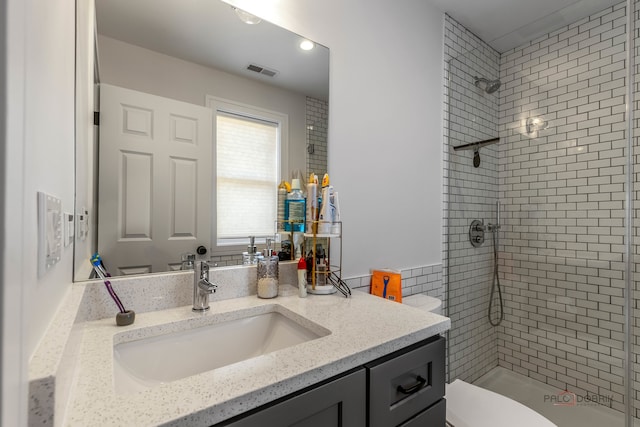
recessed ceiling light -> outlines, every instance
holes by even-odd
[[[302,50],[306,50],[307,51],[313,49],[315,46],[316,45],[312,42],[308,40],[303,40],[299,45]]]
[[[252,25],[257,24],[261,22],[261,18],[240,9],[233,7],[232,7],[239,19],[243,22],[247,24]]]

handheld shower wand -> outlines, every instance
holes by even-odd
[[[498,259],[499,231],[501,226],[500,221],[500,202],[499,199],[496,203],[497,214],[496,215],[497,224],[493,225],[489,224],[489,228],[493,235],[494,251],[494,275],[491,287],[488,311],[488,317],[489,323],[493,326],[498,326],[502,321],[504,317],[504,308],[500,282],[498,272]],[[496,288],[498,292],[500,308],[498,321],[494,321],[491,315],[492,311],[494,295]]]

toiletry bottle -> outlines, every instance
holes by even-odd
[[[342,233],[341,223],[340,208],[339,199],[339,195],[338,191],[334,191],[332,198],[333,198],[333,223],[331,229],[331,233],[335,235],[341,235]]]
[[[300,187],[300,179],[292,179],[292,190],[288,195],[285,204],[285,212],[286,222],[285,231],[301,232],[305,232],[306,204],[305,199]]]
[[[327,286],[327,276],[328,272],[327,269],[326,260],[323,256],[322,258],[316,258],[316,286]]]
[[[297,272],[298,276],[299,298],[303,298],[307,296],[307,292],[306,288],[307,282],[306,276],[307,266],[304,257],[300,257],[298,264],[298,268]]]
[[[287,196],[287,187],[285,181],[283,180],[278,187],[277,200],[277,231],[285,231],[285,203]]]
[[[325,173],[322,180],[322,188],[328,187],[330,185],[330,181],[328,173]]]
[[[307,230],[313,233],[317,233],[318,206],[318,189],[317,176],[312,173],[309,178],[309,181],[307,185],[307,211],[306,218]]]

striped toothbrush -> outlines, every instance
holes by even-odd
[[[112,276],[104,269],[104,267],[100,256],[97,252],[93,254],[90,260],[96,273],[103,281],[110,295],[118,307],[121,313],[125,313],[126,311],[122,303],[117,295],[113,289],[111,283],[107,278]]]

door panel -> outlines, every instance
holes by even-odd
[[[118,220],[120,232],[120,241],[125,242],[130,239],[147,240],[151,239],[151,213],[152,209],[151,202],[153,176],[152,175],[152,167],[153,157],[147,153],[122,152],[120,169],[121,173],[120,179],[121,185],[119,201],[122,208],[117,211],[121,217]]]
[[[197,196],[196,192],[197,184],[197,162],[191,159],[170,158],[170,173],[171,191],[170,198],[171,214],[170,225],[171,223],[170,239],[193,239],[197,233],[197,229],[196,225],[197,221]]]
[[[114,86],[102,84],[100,88],[100,131],[98,249],[108,269],[119,274],[129,274],[142,271],[151,272],[171,270],[180,265],[181,254],[194,251],[197,246],[203,245],[209,248],[211,237],[212,148],[213,111],[208,108]]]

